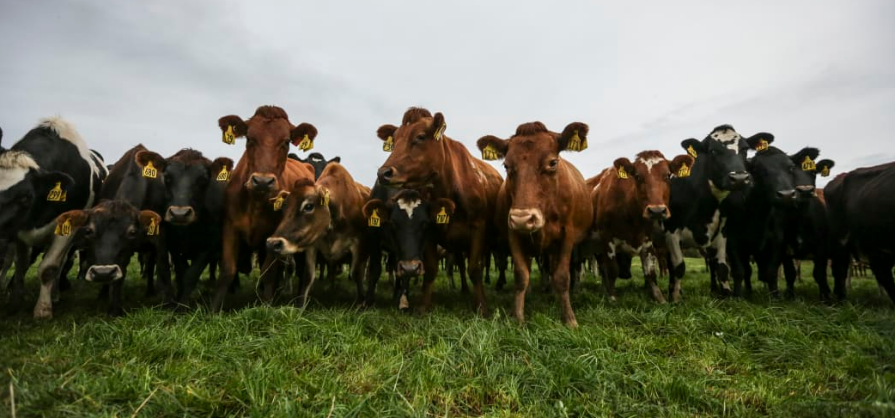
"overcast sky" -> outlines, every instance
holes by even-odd
[[[484,134],[508,137],[520,123],[539,119],[556,132],[574,120],[590,124],[589,150],[567,156],[587,178],[599,172],[616,158],[655,148],[670,156],[681,153],[680,140],[703,137],[716,125],[730,123],[744,136],[761,131],[773,132],[778,146],[791,154],[807,144],[821,148],[821,156],[837,161],[835,172],[895,160],[895,145],[888,135],[895,109],[895,4],[892,0],[701,2],[629,1],[597,6],[591,2],[453,1],[377,2],[169,1],[133,2],[92,0],[56,1],[4,1],[0,7],[0,122],[7,146],[20,138],[41,117],[58,114],[73,122],[91,147],[103,153],[110,164],[138,142],[167,156],[184,147],[193,147],[212,157],[223,155],[238,159],[245,145],[224,145],[215,121],[227,113],[249,117],[260,104],[283,106],[293,123],[311,122],[320,130],[315,149],[328,157],[338,155],[359,181],[370,185],[386,156],[374,131],[384,123],[398,124],[407,106],[422,106],[445,113],[448,135],[470,147]]]

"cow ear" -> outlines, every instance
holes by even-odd
[[[446,129],[446,123],[443,115],[441,112],[437,112],[433,117],[433,121],[429,129],[428,134],[433,137],[436,141],[440,141],[444,137],[444,133]]]
[[[371,199],[363,206],[362,211],[364,217],[367,221],[368,226],[373,227],[381,226],[382,223],[388,222],[389,218],[389,212],[385,203],[379,199]]]
[[[825,177],[829,176],[831,170],[835,164],[833,160],[824,159],[817,162],[816,166],[817,172],[821,174],[821,176]]]
[[[377,130],[377,136],[383,141],[388,141],[389,138],[392,138],[392,142],[394,140],[394,136],[397,129],[394,125],[387,124],[380,126]]]
[[[235,115],[226,115],[228,116],[221,117],[218,122],[223,135],[223,142],[232,145],[235,141],[236,138],[244,137],[247,133],[247,125],[243,119]]]
[[[160,155],[154,152],[146,150],[136,152],[134,159],[136,163],[144,172],[143,177],[156,178],[157,174],[153,174],[148,172],[153,168],[163,171],[167,163],[165,159]],[[151,163],[152,165],[149,171],[147,168]]]
[[[766,150],[769,146],[774,140],[774,136],[769,133],[762,132],[754,135],[746,139],[746,141],[750,148],[756,151],[761,151]]]
[[[37,170],[35,177],[35,188],[38,194],[38,200],[40,197],[39,193],[45,193],[45,197],[47,201],[56,202],[65,202],[67,197],[67,191],[74,183],[73,178],[66,173],[55,171],[49,172]]]
[[[614,160],[613,167],[615,168],[617,177],[620,179],[628,179],[634,172],[634,166],[628,158],[622,157]]]
[[[482,159],[490,161],[501,159],[505,157],[508,150],[509,141],[497,137],[492,135],[486,135],[477,140],[477,146],[482,153]]]
[[[330,162],[328,163],[341,163],[341,157],[339,156],[337,156],[328,161]]]
[[[697,156],[705,151],[703,146],[701,142],[694,138],[690,138],[681,142],[681,146],[685,151],[695,159]]]
[[[209,171],[211,175],[215,177],[217,181],[228,181],[230,177],[230,173],[232,170],[234,163],[232,159],[225,157],[218,157],[213,161],[209,167]]]
[[[434,200],[430,206],[430,213],[431,219],[434,219],[436,224],[448,224],[455,211],[456,206],[453,200],[445,198],[439,198]]]
[[[689,177],[691,169],[695,160],[691,155],[687,154],[683,154],[675,157],[669,164],[669,169],[675,176],[683,178],[684,177]]]
[[[317,128],[308,123],[301,123],[290,131],[290,142],[304,151],[310,150],[313,146],[313,142],[318,133]]]
[[[585,150],[587,147],[587,137],[589,129],[587,124],[580,122],[574,122],[567,125],[559,137],[559,147],[558,151],[574,151],[579,152]]]
[[[56,222],[55,235],[68,236],[76,232],[77,229],[86,224],[88,217],[88,212],[81,210],[72,210],[63,213],[56,218]]]
[[[321,206],[326,206],[327,208],[330,204],[331,198],[331,193],[329,189],[323,186],[317,185],[315,188],[318,199],[317,203]]]
[[[149,210],[141,210],[139,216],[139,222],[142,229],[145,235],[150,236],[158,236],[160,232],[160,227],[162,219],[156,212]]]

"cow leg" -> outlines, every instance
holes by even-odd
[[[182,297],[185,291],[185,275],[190,265],[184,256],[177,254],[171,254],[171,258],[173,262],[176,285],[177,298],[178,302]]]
[[[452,253],[447,253],[442,261],[444,265],[444,269],[447,276],[449,280],[450,289],[452,290],[456,289],[456,284],[454,278],[454,262],[453,257],[454,257]]]
[[[715,251],[715,258],[717,265],[715,275],[717,276],[718,286],[718,290],[721,296],[730,296],[732,293],[730,282],[731,269],[728,259],[728,247],[729,241],[724,232],[723,231],[717,235],[717,236],[713,242],[713,246]]]
[[[530,278],[532,258],[524,255],[516,240],[515,236],[511,234],[510,239],[510,254],[513,260],[515,284],[515,295],[514,314],[516,318],[520,323],[524,323],[525,319],[524,306],[528,287],[530,282]]]
[[[640,254],[647,291],[654,300],[659,303],[665,303],[667,302],[657,283],[657,279],[659,267],[659,259],[655,247],[650,243],[643,246],[641,250]]]
[[[155,282],[155,257],[153,257],[152,253],[144,252],[139,254],[139,259],[142,260],[143,264],[142,272],[143,278],[146,282],[146,291],[145,293],[146,297],[153,297],[156,295]]]
[[[8,285],[8,272],[12,266],[15,256],[15,245],[10,245],[7,241],[3,241],[0,245],[0,257],[2,257],[2,265],[0,265],[0,292],[5,291]]]
[[[605,266],[603,280],[605,289],[610,302],[618,301],[615,289],[615,284],[618,277],[620,268],[618,264],[617,249],[616,245],[610,242],[600,251],[600,263]]]
[[[24,277],[29,267],[31,247],[20,241],[16,240],[16,255],[15,268],[10,286],[10,290],[7,307],[8,313],[12,314],[19,311],[23,302],[24,294]]]
[[[570,328],[578,328],[577,320],[571,305],[570,294],[570,268],[571,256],[574,248],[574,244],[571,239],[567,239],[563,244],[558,255],[555,259],[555,263],[551,263],[554,267],[552,278],[553,278],[553,286],[559,301],[563,323]]]
[[[878,255],[870,257],[870,267],[871,271],[875,276],[880,287],[884,289],[894,304],[895,302],[895,280],[892,273],[893,265],[894,264],[891,256],[884,257]]]
[[[680,296],[681,280],[683,279],[685,271],[685,264],[683,254],[680,245],[680,239],[678,235],[674,233],[670,233],[666,232],[666,245],[669,251],[669,255],[672,267],[670,271],[669,280],[669,299],[673,302],[679,302],[681,298]]]
[[[827,255],[821,252],[817,252],[814,258],[814,265],[812,274],[814,279],[818,286],[821,300],[828,303],[831,300],[830,289],[827,278]]]
[[[468,254],[467,268],[468,274],[473,284],[475,303],[474,307],[477,312],[484,316],[488,315],[488,311],[482,278],[483,268],[483,260],[487,251],[484,244],[487,242],[486,229],[484,223],[476,225],[472,225],[472,230],[477,232],[472,240],[470,250]]]
[[[302,308],[306,307],[309,300],[309,294],[316,278],[316,265],[317,251],[312,248],[305,250],[305,259],[307,274],[307,282],[303,287],[301,291],[299,306]]]
[[[363,244],[359,244],[352,249],[351,268],[351,279],[355,281],[357,291],[356,304],[363,306],[365,306],[364,277],[364,272],[366,269],[367,258],[365,251],[362,250],[361,245]]]
[[[454,260],[459,273],[460,278],[461,290],[461,294],[467,295],[469,292],[468,281],[466,269],[465,260],[462,254],[459,254]]]
[[[375,305],[375,299],[376,287],[382,271],[382,251],[380,247],[374,246],[370,252],[371,255],[368,260],[366,276],[367,286],[365,305],[371,307]]]
[[[239,259],[239,250],[240,245],[236,232],[229,224],[225,224],[222,237],[222,247],[221,268],[220,277],[217,283],[217,290],[214,298],[212,302],[211,310],[214,314],[221,311],[225,296],[234,280],[237,270],[237,266]]]
[[[52,298],[53,292],[66,257],[73,242],[73,237],[69,236],[58,236],[54,235],[52,242],[46,252],[38,268],[38,277],[41,283],[41,287],[39,297],[34,309],[33,315],[35,319],[50,319],[53,315],[53,302]]]
[[[259,279],[262,285],[262,301],[267,304],[270,304],[273,300],[275,291],[279,283],[279,279],[281,274],[281,264],[277,258],[271,253],[267,253],[261,266],[261,276]]]
[[[486,286],[491,284],[490,272],[491,268],[491,254],[489,251],[485,256],[483,261],[484,271],[483,279]]]
[[[844,248],[837,248],[832,251],[831,258],[831,268],[834,281],[834,293],[837,299],[841,301],[845,300],[847,296],[846,284],[848,277],[849,269],[851,262],[850,256]],[[816,264],[814,268],[818,268]]]
[[[178,284],[182,283],[179,287],[180,293],[178,297],[178,303],[182,306],[186,307],[190,304],[191,296],[200,278],[202,272],[209,263],[210,256],[208,252],[201,252],[193,261],[188,268],[184,271],[183,275],[178,277]]]
[[[784,255],[782,261],[782,265],[787,288],[785,293],[786,299],[795,299],[795,294],[794,287],[797,276],[796,260],[794,260],[792,256]]]
[[[159,291],[161,294],[163,303],[169,307],[174,306],[175,298],[171,278],[171,269],[169,256],[165,242],[164,231],[162,231],[160,236],[158,236],[157,247],[155,250],[156,271]]]
[[[498,274],[499,276],[495,287],[499,292],[505,288],[507,280],[506,275],[507,267],[507,256],[505,253],[499,252],[495,258],[495,265],[498,270]]]
[[[109,306],[107,312],[108,316],[113,317],[118,317],[123,316],[124,312],[121,306],[122,292],[122,288],[124,280],[124,276],[121,279],[113,281],[110,286],[110,297]]]

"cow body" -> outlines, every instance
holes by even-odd
[[[30,253],[33,248],[47,248],[38,270],[38,276],[41,282],[40,296],[34,310],[35,317],[47,318],[52,316],[52,300],[56,282],[71,246],[71,238],[54,235],[56,216],[68,210],[89,208],[95,203],[103,178],[107,175],[101,155],[90,150],[72,125],[59,117],[43,119],[17,143],[0,154],[0,206],[3,210],[0,214],[0,239],[16,243],[16,266],[11,288],[9,309],[17,310],[22,303],[24,276],[32,260]]]
[[[560,158],[560,152],[567,150],[581,150],[586,148],[587,125],[577,122],[568,125],[561,134],[550,132],[540,121],[520,125],[510,139],[505,140],[492,136],[481,137],[477,143],[483,154],[504,157],[508,180],[501,186],[498,198],[499,211],[494,222],[499,225],[508,242],[515,269],[516,289],[514,314],[519,321],[524,321],[524,304],[529,281],[532,258],[543,255],[548,258],[553,286],[560,304],[562,319],[569,327],[577,327],[577,322],[569,296],[571,258],[574,247],[588,236],[594,217],[589,190],[582,175],[572,164]]]
[[[287,158],[289,144],[307,146],[316,137],[317,131],[312,125],[304,123],[297,126],[292,125],[283,109],[273,106],[260,106],[252,117],[246,120],[234,115],[225,116],[219,119],[219,126],[224,134],[225,142],[232,142],[237,138],[246,137],[246,150],[234,169],[225,192],[225,219],[222,234],[222,267],[217,292],[212,304],[212,311],[220,311],[224,298],[236,274],[238,261],[245,256],[244,251],[257,252],[263,262],[261,266],[263,288],[262,299],[272,301],[274,289],[282,273],[282,266],[272,254],[266,254],[266,241],[276,229],[282,217],[282,201],[278,204],[276,199],[280,191],[301,179],[314,180],[313,166]]]
[[[867,261],[880,286],[886,291],[891,299],[895,302],[895,281],[891,272],[895,264],[895,246],[891,237],[895,234],[895,219],[891,216],[895,208],[895,162],[871,167],[861,168],[839,175],[824,188],[824,194],[827,204],[832,250],[832,270],[835,281],[835,293],[841,297],[845,296],[845,285],[851,258],[861,261]]]
[[[493,242],[496,230],[493,223],[496,199],[502,180],[498,172],[489,165],[471,155],[465,146],[444,135],[446,125],[442,113],[437,113],[433,116],[426,109],[411,108],[405,114],[400,127],[385,125],[379,128],[377,135],[384,141],[393,140],[394,149],[378,172],[378,180],[383,186],[411,188],[428,188],[432,199],[446,198],[456,203],[456,211],[449,226],[436,234],[435,239],[427,243],[424,258],[423,310],[431,307],[432,286],[437,273],[438,258],[436,243],[451,252],[467,254],[468,258],[467,270],[474,286],[474,307],[478,312],[487,313],[487,307],[482,280],[483,266],[489,247]]]

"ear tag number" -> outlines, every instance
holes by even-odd
[[[826,177],[830,175],[830,170],[828,166],[824,166],[821,172],[821,176],[824,177]]]
[[[761,139],[763,140],[759,140],[759,141],[755,148],[756,151],[760,151],[767,150],[769,147],[769,143],[767,140]]]
[[[618,167],[617,170],[617,177],[620,179],[628,179],[628,175],[624,167]]]
[[[394,148],[394,141],[393,136],[390,136],[384,141],[383,146],[383,151],[388,152],[392,152]]]
[[[436,224],[448,224],[450,219],[449,215],[446,212],[446,208],[442,205],[440,212],[436,214]]]
[[[156,220],[153,216],[150,220],[150,224],[148,225],[147,232],[147,236],[154,236],[159,234],[159,226],[156,221]]]
[[[489,144],[482,150],[482,156],[483,160],[491,161],[498,160],[499,158],[498,154],[493,145]]]
[[[274,198],[272,203],[274,212],[275,211],[280,211],[282,208],[285,200],[283,196],[276,196],[278,197]]]
[[[216,181],[221,182],[225,182],[229,181],[230,176],[230,172],[228,171],[226,166],[223,166],[218,174],[216,178]]]
[[[803,171],[815,171],[816,169],[816,165],[814,161],[808,156],[806,156],[804,160],[801,164],[801,167]]]
[[[578,130],[575,130],[573,136],[569,140],[568,144],[567,149],[573,151],[577,151],[579,152],[584,150],[588,147],[586,138],[582,140],[579,135]]]
[[[150,160],[144,167],[142,171],[142,176],[146,178],[150,178],[153,179],[157,178],[157,170],[153,165],[153,164]]]
[[[372,213],[368,219],[368,226],[373,227],[380,227],[381,223],[381,220],[378,214],[378,209],[373,209]]]
[[[437,141],[440,141],[446,128],[446,123],[443,123],[435,133],[433,138]]]
[[[328,189],[324,189],[324,192],[320,202],[322,206],[328,206],[330,201],[330,192]]]
[[[62,190],[61,186],[61,182],[56,182],[55,186],[50,190],[46,199],[47,201],[56,202],[65,202],[67,197],[66,192]]]
[[[54,233],[59,236],[67,236],[71,235],[71,229],[72,227],[70,219],[66,219],[62,224],[57,224]]]
[[[691,144],[687,149],[687,153],[693,157],[694,158],[698,157],[697,156],[697,153]]]
[[[689,166],[685,163],[684,164],[683,163],[678,171],[677,176],[677,177],[681,178],[685,178],[690,176],[690,170]]]
[[[298,148],[303,151],[307,151],[313,148],[313,142],[312,142],[307,134],[306,133],[303,137],[303,138],[299,144],[298,143]]]
[[[235,143],[235,134],[233,130],[233,126],[231,125],[226,128],[228,129],[223,133],[223,136],[222,141],[227,144],[232,145]]]

